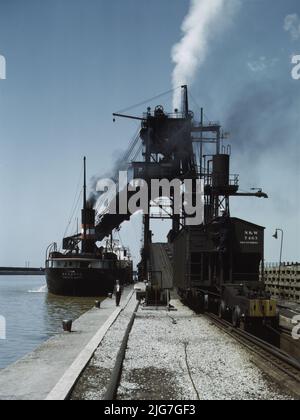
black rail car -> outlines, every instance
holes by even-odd
[[[260,269],[264,256],[264,228],[241,219],[228,217],[224,214],[205,225],[194,227],[188,227],[182,230],[174,240],[174,282],[181,296],[191,307],[200,312],[205,311],[218,312],[221,317],[230,318],[235,326],[239,327],[242,320],[247,324],[267,322],[276,324],[276,303],[265,290],[264,284],[260,279]]]

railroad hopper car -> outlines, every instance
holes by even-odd
[[[205,225],[187,227],[181,230],[174,241],[174,282],[181,297],[194,309],[199,312],[218,312],[219,316],[232,322],[235,327],[239,327],[242,321],[247,325],[268,323],[275,326],[278,321],[276,301],[272,300],[270,294],[266,292],[264,284],[260,277],[260,271],[264,257],[264,228],[241,219],[229,217],[224,214]]]

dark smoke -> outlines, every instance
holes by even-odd
[[[294,220],[299,202],[299,181],[300,123],[299,113],[300,105],[300,97],[297,84],[290,80],[287,75],[286,79],[278,81],[264,81],[254,84],[249,84],[230,108],[225,119],[225,126],[230,132],[231,143],[233,148],[232,163],[240,174],[241,186],[246,184],[250,187],[262,187],[269,195],[270,199],[264,205],[264,209],[268,209],[270,216],[260,215],[259,219],[267,225],[270,221],[278,219],[280,223],[284,224],[284,213]],[[239,203],[239,210],[243,207],[243,202]]]
[[[97,185],[99,180],[106,179],[110,179],[117,183],[119,178],[119,171],[127,171],[129,165],[126,159],[124,159],[124,152],[116,152],[114,161],[112,169],[108,172],[98,176],[93,176],[90,181],[90,189],[88,201],[92,207],[96,206],[97,202],[103,193],[97,191]]]
[[[297,110],[299,110],[300,102],[299,94],[291,82],[284,85],[279,85],[274,81],[264,82],[262,83],[248,85],[230,109],[225,120],[225,125],[230,131],[234,150],[243,154],[247,153],[251,161],[255,166],[255,161],[262,158],[266,153],[281,149],[283,153],[286,153],[286,149],[296,148],[300,134],[300,121]],[[296,154],[292,154],[294,164],[296,161]]]

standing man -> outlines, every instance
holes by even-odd
[[[116,280],[116,284],[114,290],[114,291],[116,298],[116,305],[117,307],[121,304],[120,303],[122,292],[122,286],[121,288],[120,281],[118,280]]]

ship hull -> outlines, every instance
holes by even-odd
[[[127,270],[114,270],[92,269],[70,269],[48,268],[46,271],[46,280],[49,293],[56,295],[63,296],[90,297],[107,296],[107,294],[112,292],[117,279],[119,280],[122,285],[130,282],[129,274]]]

